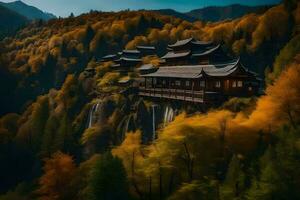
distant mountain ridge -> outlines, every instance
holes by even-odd
[[[23,26],[29,22],[29,20],[25,17],[24,16],[5,7],[0,5],[0,40],[8,34],[10,34],[16,31],[18,28]]]
[[[48,20],[54,18],[56,18],[56,16],[52,14],[44,12],[37,8],[33,6],[28,5],[21,1],[13,1],[15,2],[3,3],[5,2],[0,2],[0,6],[1,5],[7,8],[24,16],[30,20],[38,20],[36,19]]]
[[[191,22],[197,21],[198,19],[192,16],[190,16],[184,13],[182,13],[172,9],[161,9],[157,10],[150,10],[158,13],[159,13],[159,14],[172,16],[183,19],[184,20]]]
[[[250,13],[259,13],[257,14],[263,13],[267,10],[272,7],[272,5],[254,6],[249,6],[238,4],[231,4],[233,5],[223,6],[211,6],[193,10],[190,11],[185,13],[180,12],[170,9],[166,9],[154,10],[157,12],[164,15],[168,15],[183,19],[192,22],[199,20],[204,21],[208,21],[213,22],[222,21],[228,19],[235,19],[243,16]]]
[[[213,22],[220,21],[228,19],[235,19],[241,17],[246,14],[253,13],[263,13],[267,10],[272,7],[271,5],[255,6],[249,6],[238,4],[231,4],[233,5],[225,6],[213,6],[207,7],[200,9],[196,9],[189,12],[185,13],[184,14],[194,18],[199,19],[205,21],[211,21]]]

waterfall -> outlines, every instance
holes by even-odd
[[[94,117],[95,113],[97,113],[99,108],[100,102],[98,102],[92,106],[89,112],[88,123],[88,128],[90,128],[94,125],[93,124],[95,121]]]
[[[173,121],[174,119],[174,111],[172,107],[167,106],[165,110],[163,123],[164,125],[164,127],[169,123]]]
[[[169,107],[167,106],[165,110],[163,122],[164,126],[163,124],[164,128],[166,126],[168,117]]]
[[[129,125],[131,118],[130,116],[129,116],[126,123],[125,127],[124,136],[128,133]]]
[[[93,105],[90,110],[89,113],[88,122],[88,126],[86,127],[90,128],[92,126],[93,116],[93,110],[95,109],[95,105]]]

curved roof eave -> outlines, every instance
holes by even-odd
[[[196,57],[208,55],[214,52],[220,48],[221,46],[219,43],[218,45],[204,52],[196,54],[192,54],[192,57]]]
[[[194,38],[190,38],[183,40],[179,40],[173,44],[167,46],[169,47],[170,47],[170,48],[179,46],[184,45],[192,41],[193,39]]]
[[[239,58],[233,63],[231,64],[233,65],[229,65],[223,68],[217,69],[217,67],[215,71],[210,71],[205,68],[203,68],[203,74],[207,76],[214,77],[221,77],[228,76],[234,73],[238,69],[240,62],[240,58]]]

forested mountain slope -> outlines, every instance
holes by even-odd
[[[271,9],[263,15],[249,14],[240,19],[220,23],[206,24],[199,22],[192,23],[168,16],[163,16],[156,13],[145,11],[110,13],[95,12],[74,18],[52,20],[43,24],[36,23],[20,31],[16,37],[7,39],[1,42],[0,47],[3,52],[1,60],[3,70],[10,75],[2,77],[2,80],[11,80],[18,79],[18,83],[13,82],[8,85],[12,94],[1,100],[2,112],[15,111],[20,111],[25,102],[32,100],[38,95],[46,92],[51,88],[60,86],[68,73],[77,73],[84,69],[92,58],[99,59],[102,55],[113,53],[120,50],[124,47],[129,49],[138,44],[148,44],[156,46],[161,52],[167,44],[183,38],[194,37],[201,40],[210,40],[223,43],[225,48],[237,56],[241,56],[243,63],[249,68],[263,76],[266,67],[271,66],[280,50],[291,37],[294,25],[293,14],[286,11],[284,7],[280,5]],[[271,23],[276,18],[277,24]]]
[[[0,5],[0,39],[1,39],[6,35],[13,33],[18,29],[28,23],[28,19],[23,16]]]
[[[299,150],[300,94],[299,87],[300,73],[299,48],[297,27],[300,23],[300,5],[289,1],[270,9],[263,14],[250,14],[238,19],[215,23],[190,22],[148,11],[126,11],[114,13],[92,12],[80,16],[53,20],[32,24],[23,29],[14,37],[3,40],[0,44],[0,93],[4,94],[0,100],[0,108],[2,116],[0,120],[0,170],[2,199],[96,199],[104,195],[110,199],[183,199],[187,196],[191,199],[263,199],[299,199],[298,185],[299,173]],[[248,99],[231,99],[221,107],[204,113],[198,113],[196,107],[187,105],[175,105],[144,100],[136,95],[125,95],[116,83],[123,76],[111,70],[111,63],[102,64],[97,61],[104,55],[117,52],[123,48],[132,49],[137,45],[153,45],[162,50],[167,44],[192,36],[200,40],[211,40],[222,43],[224,47],[235,56],[240,56],[245,66],[263,75],[266,71],[268,83],[264,96]],[[164,120],[166,110],[176,110],[173,122]],[[86,69],[94,69],[96,74],[86,75]],[[153,133],[153,123],[158,131]]]
[[[44,12],[37,8],[33,6],[28,5],[23,2],[18,0],[19,1],[10,2],[6,3],[4,2],[0,2],[0,5],[18,13],[23,16],[30,20],[37,20],[41,19],[43,20],[47,20],[51,19],[56,18],[53,14],[47,13]]]

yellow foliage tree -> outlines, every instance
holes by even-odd
[[[264,41],[268,41],[274,38],[281,38],[286,35],[286,34],[288,30],[288,24],[289,16],[285,9],[283,5],[279,6],[277,6],[272,8],[259,18],[259,23],[255,31],[253,32],[252,37],[253,41],[251,46],[251,50],[256,50]]]
[[[140,197],[144,195],[146,189],[143,185],[144,180],[145,182],[144,173],[142,169],[142,166],[144,162],[144,154],[143,149],[141,143],[141,133],[142,132],[138,131],[134,133],[131,132],[126,134],[126,138],[125,139],[121,145],[112,150],[112,154],[122,159],[125,167],[127,171],[129,181],[130,181],[132,186],[131,191]]]

